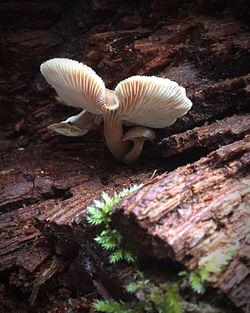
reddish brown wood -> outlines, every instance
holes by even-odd
[[[174,155],[185,152],[191,152],[195,153],[197,148],[202,148],[208,151],[214,150],[220,146],[228,144],[236,140],[242,139],[245,135],[250,134],[250,114],[242,114],[240,115],[236,115],[217,121],[213,123],[192,129],[185,132],[176,134],[162,140],[159,150],[161,151],[164,157],[168,157]]]
[[[229,295],[229,297],[233,302],[238,304],[239,306],[244,307],[245,312],[249,312],[249,305],[250,283],[250,267],[249,269],[250,261],[250,241],[248,235],[241,244],[239,251],[234,260],[230,265],[223,275],[219,280],[216,286],[222,290],[225,294]],[[250,223],[248,223],[248,228],[250,228]],[[245,209],[249,210],[249,206]]]
[[[39,2],[35,3],[31,1],[26,1],[20,2],[14,1],[10,1],[5,3],[0,3],[0,7],[1,25],[4,25],[5,29],[15,29],[18,27],[25,27],[29,28],[33,27],[37,29],[38,28],[45,28],[51,26],[59,14],[62,13],[63,8],[61,2],[57,1],[44,2],[40,3]]]
[[[114,210],[113,217],[114,225],[123,235],[128,246],[132,247],[141,256],[151,255],[161,259],[171,258],[180,262],[191,270],[206,263],[209,259],[218,258],[225,265],[227,257],[232,251],[238,251],[242,254],[242,249],[238,245],[249,236],[250,226],[250,173],[249,169],[250,161],[250,136],[241,141],[237,141],[227,146],[222,147],[196,162],[160,176],[148,183],[137,193],[127,198]],[[222,288],[235,304],[247,312],[248,302],[245,291],[250,289],[246,286],[249,280],[249,264],[244,264],[248,268],[244,275],[240,270],[227,275]],[[237,285],[232,292],[230,285],[234,283],[229,279],[237,279]],[[221,276],[220,272],[212,277],[215,284]],[[246,295],[242,297],[237,295],[242,293]],[[242,267],[238,260],[237,266]]]
[[[21,208],[16,211],[5,213],[0,216],[0,227],[1,231],[0,244],[0,271],[15,267],[16,265],[29,271],[32,272],[46,259],[49,254],[44,241],[44,238],[34,224],[34,217],[38,215],[42,211],[45,204],[49,207],[50,205],[54,204],[54,200],[40,202],[40,205],[33,205]]]
[[[81,298],[72,299],[72,295],[87,294],[97,289],[103,295],[113,294],[119,298],[122,294],[122,289],[128,268],[110,268],[101,249],[93,243],[94,230],[87,227],[85,219],[87,205],[103,191],[112,193],[134,183],[147,182],[151,175],[164,170],[166,162],[157,161],[157,155],[147,153],[134,168],[128,169],[114,160],[105,145],[100,132],[91,132],[84,138],[70,139],[48,133],[46,126],[74,114],[75,110],[57,103],[54,92],[47,86],[39,73],[39,66],[45,60],[56,56],[73,58],[92,66],[104,79],[108,87],[113,87],[121,80],[132,75],[157,75],[175,80],[185,87],[194,104],[191,111],[170,128],[157,132],[158,142],[170,135],[212,122],[219,119],[248,111],[249,83],[248,50],[249,33],[246,22],[247,13],[245,0],[236,3],[232,0],[190,1],[157,0],[153,1],[82,1],[52,1],[41,3],[10,1],[0,4],[0,29],[1,33],[0,52],[0,102],[0,160],[0,208],[2,214],[0,218],[0,254],[1,276],[5,285],[0,285],[0,312],[26,312],[30,307],[28,299],[35,304],[37,312],[56,312],[62,308],[75,309],[71,304],[81,305],[90,304]],[[230,197],[233,187],[238,193],[244,189],[244,157],[237,155],[221,164],[222,156],[216,152],[206,160],[216,165],[225,182],[225,186],[218,185],[213,191],[222,202],[226,194]],[[236,124],[248,119],[242,115],[230,121],[230,134],[226,132],[225,119],[215,124],[218,129],[208,138],[209,126],[191,131],[192,136],[197,135],[191,146],[203,144],[208,149],[215,149],[221,144],[220,129],[223,135],[223,144],[240,139],[248,132],[248,127],[241,125],[235,133]],[[242,275],[236,275],[240,286],[232,287],[232,273],[230,268],[217,284],[233,301],[243,307],[247,301],[245,295],[237,292],[247,285]],[[191,257],[186,259],[181,247],[167,250],[176,254],[176,258],[191,268],[201,261],[193,251],[189,241]],[[246,240],[231,266],[245,270],[247,247]],[[156,255],[167,252],[156,239],[149,253]],[[233,218],[238,202],[228,216],[216,220],[222,228]],[[138,241],[135,231],[130,241],[138,243],[136,249],[143,249],[150,237],[142,237],[145,243]],[[204,160],[196,164],[194,176],[200,177],[198,164],[204,172],[204,185],[207,181]],[[196,194],[198,204],[205,206],[213,201],[209,197],[201,198]],[[178,166],[175,157],[169,157],[167,162],[172,169]],[[209,230],[220,226],[203,222]],[[236,229],[244,228],[245,218],[239,225],[237,218]],[[162,226],[153,221],[149,231]],[[191,167],[187,167],[183,174],[190,175]],[[58,260],[60,267],[53,267],[53,260]],[[177,152],[187,151],[184,144]],[[161,200],[161,194],[154,193],[155,198]],[[17,290],[19,297],[15,297],[11,290]],[[236,144],[234,151],[244,149]],[[183,255],[183,261],[174,249]],[[185,133],[185,141],[191,138]],[[199,133],[204,135],[205,139],[199,138]],[[178,212],[183,212],[184,208],[178,208]],[[172,145],[170,136],[167,142]]]

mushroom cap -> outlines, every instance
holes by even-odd
[[[143,127],[137,126],[138,127],[134,127],[127,131],[123,137],[123,141],[131,140],[133,141],[139,139],[147,140],[152,141],[154,141],[156,136],[155,137],[155,132],[151,129]]]
[[[54,58],[43,63],[40,68],[42,74],[50,85],[55,88],[62,102],[63,102],[70,106],[79,107],[95,114],[100,114],[105,103],[105,85],[102,79],[89,67],[77,61],[64,58]]]
[[[64,122],[59,122],[61,123],[56,123],[52,124],[47,127],[49,130],[53,131],[62,135],[71,137],[82,136],[86,134],[89,130],[90,129],[83,129],[78,127],[78,126]]]
[[[171,125],[175,122],[177,118],[182,116],[192,107],[192,102],[187,98],[185,88],[181,87],[175,82],[165,78],[141,76],[133,76],[120,82],[115,89],[115,92],[119,99],[120,104],[118,110],[120,118],[125,121],[138,125],[154,128],[163,128]]]
[[[81,136],[86,134],[95,124],[99,125],[102,121],[102,116],[100,115],[96,115],[88,112],[84,110],[83,110],[78,114],[70,117],[66,119],[66,120],[59,123],[55,123],[47,127],[48,129],[56,132],[62,135],[69,136]]]

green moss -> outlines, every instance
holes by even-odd
[[[110,251],[109,261],[113,264],[121,261],[125,261],[131,263],[135,261],[135,259],[131,252],[127,250],[122,247],[122,237],[119,232],[111,227],[111,219],[110,215],[113,207],[118,204],[126,196],[134,192],[142,187],[142,185],[136,185],[124,190],[118,194],[114,194],[112,198],[106,193],[102,193],[102,201],[96,200],[92,204],[88,209],[88,213],[87,220],[89,224],[94,225],[100,225],[104,228],[99,235],[94,240],[104,249]]]

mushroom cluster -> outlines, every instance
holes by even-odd
[[[77,61],[63,58],[55,58],[44,62],[41,66],[41,72],[47,81],[56,91],[60,100],[67,105],[84,109],[81,113],[71,117],[64,121],[50,125],[48,128],[61,134],[68,136],[80,136],[86,134],[94,125],[103,123],[104,127],[104,134],[107,146],[115,157],[127,164],[133,164],[141,154],[145,140],[153,141],[155,138],[155,132],[150,128],[163,128],[172,125],[177,119],[185,114],[192,107],[192,102],[187,98],[185,88],[181,87],[177,83],[166,78],[139,76],[133,76],[120,82],[114,90],[107,89],[102,79],[89,67]],[[124,134],[123,125],[127,125],[133,127]]]

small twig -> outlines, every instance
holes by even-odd
[[[92,281],[94,286],[102,297],[108,300],[112,300],[113,298],[107,290],[103,285],[102,283],[95,280]]]
[[[156,171],[155,169],[150,178],[151,181],[153,178],[154,178],[157,172],[157,168]]]

